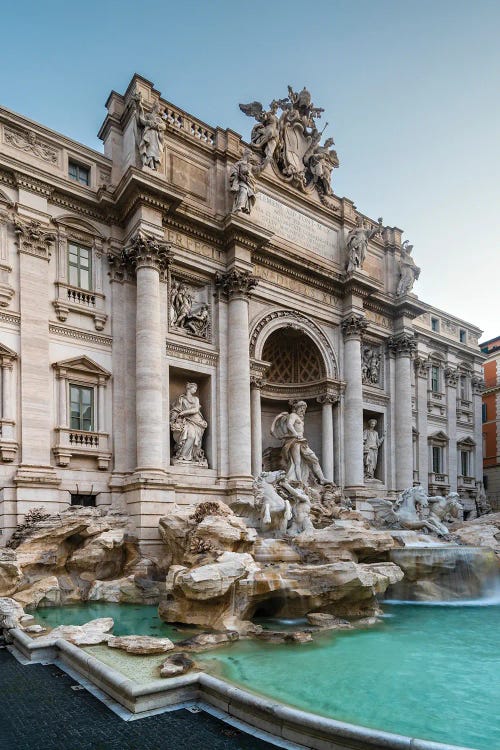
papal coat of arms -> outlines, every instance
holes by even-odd
[[[297,93],[288,85],[288,96],[282,99],[272,101],[267,112],[260,102],[256,101],[246,104],[239,104],[240,108],[246,115],[254,117],[257,121],[252,130],[251,137],[251,146],[262,157],[258,170],[261,171],[267,164],[271,164],[283,178],[303,190],[316,189],[323,200],[332,194],[331,184],[331,171],[340,165],[336,151],[330,147],[334,144],[333,138],[329,138],[320,146],[320,141],[325,128],[320,132],[315,124],[324,110],[313,105],[310,92],[305,88]]]

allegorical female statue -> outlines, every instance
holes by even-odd
[[[185,393],[178,396],[171,405],[170,414],[170,424],[175,444],[175,451],[173,463],[189,463],[201,466],[208,466],[202,447],[202,441],[204,433],[208,425],[202,414],[199,399],[196,395],[198,387],[196,383],[188,382],[185,387]]]
[[[143,165],[157,171],[163,150],[164,134],[166,130],[166,125],[161,113],[159,102],[155,102],[150,113],[145,113],[141,99],[139,97],[137,118],[142,130],[139,145],[139,150]]]
[[[397,296],[402,296],[409,293],[412,289],[415,282],[419,277],[420,273],[420,269],[411,256],[413,246],[408,243],[407,239],[402,245],[401,250],[400,269],[399,267],[400,275],[396,292]]]
[[[376,431],[377,423],[377,419],[370,419],[366,428],[363,433],[363,453],[364,475],[365,479],[374,479],[378,461],[379,449],[384,440],[385,434],[381,435]]]
[[[250,161],[250,151],[246,149],[241,159],[231,167],[229,176],[230,190],[234,193],[233,212],[241,212],[249,214],[256,200],[256,190],[252,164]]]

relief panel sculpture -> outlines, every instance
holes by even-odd
[[[201,338],[208,339],[210,332],[210,312],[206,296],[206,289],[195,288],[178,279],[172,278],[170,290],[170,302],[169,319],[170,327],[184,333]]]
[[[365,385],[381,385],[381,371],[382,351],[380,346],[375,346],[365,345],[362,350],[362,383]]]

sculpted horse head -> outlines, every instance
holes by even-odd
[[[289,501],[285,499],[277,492],[276,487],[285,477],[285,472],[281,470],[269,472],[261,472],[259,476],[254,480],[254,489],[256,501],[256,507],[259,513],[260,526],[262,531],[266,531],[275,530],[281,533],[286,533],[288,523],[292,517],[292,511]]]
[[[422,509],[428,508],[428,498],[426,493],[422,486],[415,486],[404,490],[396,502],[395,505],[397,513],[409,513],[418,517]]]

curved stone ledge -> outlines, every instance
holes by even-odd
[[[59,659],[91,682],[134,714],[191,701],[208,704],[247,724],[287,741],[299,744],[312,750],[473,750],[465,747],[417,739],[342,722],[299,710],[250,692],[210,675],[200,672],[171,678],[154,680],[145,685],[139,685],[76,646],[62,639],[55,640],[52,644],[41,647],[19,628],[8,631],[14,646],[30,661],[37,662]]]

